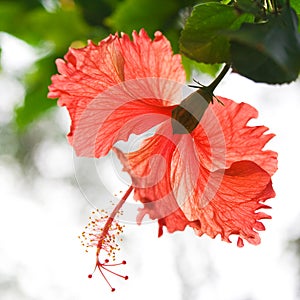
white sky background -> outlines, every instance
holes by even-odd
[[[165,298],[175,300],[257,300],[276,299],[295,300],[300,298],[295,285],[298,283],[297,270],[298,266],[287,246],[288,240],[300,235],[299,224],[300,214],[299,191],[300,145],[299,137],[300,121],[300,81],[289,85],[273,86],[258,84],[234,74],[229,74],[223,81],[215,93],[240,102],[244,101],[256,107],[260,114],[259,119],[252,123],[266,125],[277,135],[268,145],[268,149],[276,150],[279,154],[279,169],[273,179],[277,198],[267,201],[273,208],[270,212],[274,219],[264,221],[267,230],[261,233],[262,244],[254,247],[245,242],[245,247],[241,249],[234,243],[228,244],[217,238],[213,240],[207,237],[198,237],[190,230],[173,234],[166,233],[158,240],[156,223],[140,226],[126,224],[121,253],[118,258],[127,260],[127,265],[120,267],[118,272],[129,275],[128,282],[112,276],[111,281],[117,292],[111,293],[109,288],[98,273],[91,281],[87,276],[93,268],[94,260],[94,253],[85,254],[76,236],[83,230],[91,208],[79,187],[63,179],[68,176],[80,176],[81,188],[89,198],[89,191],[84,185],[84,175],[76,174],[75,170],[84,162],[73,158],[73,152],[66,140],[56,141],[49,139],[36,146],[36,164],[42,175],[28,184],[17,163],[9,157],[0,157],[0,299],[9,300],[50,300],[119,299],[130,300],[139,299],[148,300]],[[3,125],[10,120],[13,108],[24,95],[22,87],[8,72],[20,72],[19,68],[13,69],[22,62],[15,62],[21,50],[26,53],[23,45],[16,44],[4,53],[6,75],[0,74],[0,121]],[[67,133],[69,125],[68,115],[64,109],[58,109],[51,121],[45,120],[38,125],[51,137],[51,128]],[[110,177],[111,172],[105,167],[110,160],[102,161],[98,169],[106,175],[98,178],[94,188],[100,201],[107,196],[102,195],[101,179],[109,179],[111,185],[107,188],[118,190],[125,185],[116,177]],[[24,55],[23,59],[26,70],[26,61],[31,61],[32,57]]]

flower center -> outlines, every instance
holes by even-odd
[[[190,133],[196,128],[202,117],[210,102],[210,98],[206,96],[202,90],[198,88],[198,90],[194,92],[184,99],[177,107],[173,109],[172,114],[172,128],[174,134],[185,134]]]

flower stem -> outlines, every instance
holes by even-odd
[[[213,94],[213,92],[218,85],[227,73],[229,71],[230,67],[230,65],[229,64],[225,64],[225,65],[222,70],[219,74],[210,85],[208,85],[205,89],[212,94]]]

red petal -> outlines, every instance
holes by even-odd
[[[270,175],[255,163],[250,161],[240,161],[232,163],[230,168],[210,171],[201,164],[201,145],[197,145],[190,135],[173,135],[170,122],[166,121],[159,129],[156,135],[146,140],[139,150],[125,155],[118,151],[118,155],[124,166],[124,170],[130,173],[135,189],[135,199],[139,200],[145,204],[140,213],[140,220],[146,213],[153,219],[159,219],[159,234],[162,235],[162,227],[166,226],[169,232],[173,232],[177,230],[183,230],[188,225],[194,228],[197,235],[206,234],[213,238],[220,234],[224,241],[230,242],[230,235],[235,234],[253,244],[260,244],[260,238],[256,230],[264,230],[264,226],[259,220],[270,217],[264,213],[256,210],[268,207],[261,202],[275,196],[272,186]],[[237,245],[242,246],[241,239]]]
[[[56,63],[60,74],[52,76],[52,82],[48,96],[52,98],[59,98],[59,105],[67,107],[72,121],[69,139],[73,145],[74,133],[80,125],[84,134],[90,129],[93,133],[88,135],[90,139],[86,143],[82,133],[77,134],[76,148],[78,155],[98,156],[105,155],[112,145],[118,139],[127,139],[130,133],[137,133],[146,130],[162,121],[161,118],[155,119],[148,116],[147,125],[143,124],[143,128],[134,130],[132,124],[119,135],[124,122],[128,122],[138,116],[149,113],[168,115],[161,107],[165,105],[171,105],[166,100],[172,101],[172,96],[169,92],[176,93],[176,82],[184,83],[185,75],[179,55],[173,55],[169,41],[158,31],[152,42],[145,31],[141,29],[140,33],[133,32],[133,42],[124,33],[120,39],[117,35],[111,35],[97,45],[90,42],[87,47],[80,49],[69,49],[63,60],[59,59]],[[133,88],[132,80],[142,79],[149,78],[143,82],[137,81],[134,90],[134,95],[130,96],[125,86],[119,83],[125,82],[131,85],[131,93]],[[101,136],[97,136],[94,125],[94,120],[98,121],[96,130],[101,129]],[[142,100],[142,104],[138,103],[132,103],[128,105],[124,99],[132,101]],[[117,87],[104,95],[103,92],[117,85]],[[135,119],[133,123],[137,124],[140,120]],[[91,112],[92,118],[87,117]],[[82,149],[86,146],[90,149]],[[107,128],[111,126],[115,129]]]
[[[244,246],[244,244],[243,240],[239,237],[237,241],[237,246],[240,247],[240,248]]]
[[[189,220],[199,220],[202,228],[195,230],[198,235],[206,234],[213,238],[220,234],[223,240],[228,241],[231,234],[236,234],[250,243],[255,244],[260,244],[259,234],[254,230],[264,230],[264,226],[258,221],[263,218],[271,218],[262,212],[256,212],[262,206],[261,202],[276,196],[272,188],[270,175],[253,162],[247,161],[240,161],[232,164],[231,168],[225,170],[219,170],[215,172],[217,176],[215,178],[220,177],[219,186],[215,186],[216,181],[208,181],[207,185],[203,185],[203,178],[198,180],[198,185],[199,189],[195,190],[195,194],[184,203],[182,210]],[[215,189],[215,196],[208,202],[202,203],[203,192],[208,186],[210,191]],[[209,173],[204,177],[208,177]]]
[[[76,154],[81,156],[98,157],[106,155],[113,145],[115,143],[120,140],[127,140],[130,134],[140,134],[145,132],[154,126],[161,123],[170,117],[173,106],[163,106],[161,101],[152,94],[152,98],[139,99],[141,93],[146,96],[153,90],[146,90],[145,84],[141,84],[142,80],[146,84],[149,80],[153,81],[153,79],[142,79],[140,82],[136,81],[115,86],[99,95],[94,101],[92,101],[80,116],[80,118],[77,122],[77,127],[71,139],[71,143],[76,151]]]
[[[173,195],[170,179],[171,163],[172,156],[177,144],[181,138],[180,136],[173,136],[170,124],[167,127],[165,122],[156,135],[145,140],[140,150],[136,152],[132,152],[128,154],[123,154],[119,149],[114,149],[118,156],[124,167],[124,171],[126,171],[130,174],[134,188],[134,198],[144,203],[144,207],[140,212],[139,221],[145,214],[149,214],[150,218],[155,219],[160,219],[176,211],[179,207]],[[184,221],[186,221],[185,217],[183,215]]]
[[[221,97],[217,98],[224,103],[225,107],[217,103],[211,104],[205,113],[199,125],[192,133],[195,140],[195,143],[201,156],[201,160],[209,170],[215,170],[219,168],[228,168],[233,162],[243,160],[249,160],[256,163],[271,175],[273,175],[277,168],[277,153],[269,150],[262,150],[266,144],[275,134],[264,134],[269,129],[264,126],[246,126],[249,120],[257,117],[258,113],[253,107],[245,103],[238,104],[231,100]]]
[[[125,171],[129,173],[132,179],[132,183],[135,187],[134,192],[134,198],[144,203],[144,207],[140,211],[137,220],[139,224],[147,213],[150,218],[159,220],[159,237],[163,232],[163,226],[165,226],[169,232],[180,231],[184,230],[187,225],[198,228],[198,221],[192,222],[187,219],[181,210],[173,194],[171,183],[171,166],[173,153],[176,149],[186,145],[181,142],[189,136],[177,135],[173,135],[170,120],[163,123],[154,136],[145,140],[141,147],[138,151],[125,154],[116,148],[114,149],[123,165]]]

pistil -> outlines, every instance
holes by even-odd
[[[121,211],[122,206],[126,201],[133,189],[132,185],[129,188],[110,214],[103,210],[99,211],[98,209],[91,214],[95,217],[90,217],[90,221],[86,227],[85,226],[86,231],[82,232],[81,238],[82,240],[82,245],[87,247],[87,250],[90,247],[97,247],[96,254],[96,261],[94,269],[92,273],[88,275],[88,278],[92,278],[95,271],[98,269],[101,274],[111,289],[111,291],[115,291],[115,290],[110,283],[107,278],[104,272],[108,272],[124,279],[127,280],[128,276],[121,275],[115,272],[110,269],[112,267],[126,264],[125,260],[119,263],[111,263],[107,257],[102,263],[100,257],[100,252],[105,251],[109,257],[112,257],[113,262],[115,259],[115,251],[120,250],[119,246],[116,241],[117,237],[123,232],[123,226],[118,223],[115,218]],[[104,221],[106,223],[102,226]],[[98,213],[101,216],[97,216]]]

